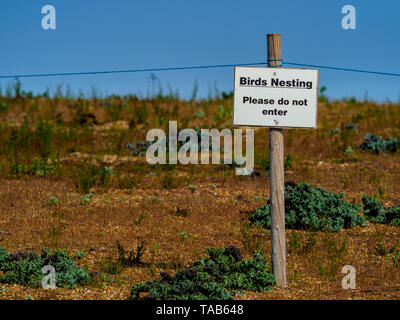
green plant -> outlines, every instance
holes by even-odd
[[[310,234],[309,234],[307,238],[306,237],[306,241],[302,247],[301,250],[302,253],[307,253],[311,251],[315,246],[317,242],[316,238],[316,234],[314,232]]]
[[[173,176],[171,172],[167,171],[164,176],[164,177],[162,181],[163,187],[166,189],[171,189],[173,187],[174,179],[173,181]]]
[[[116,273],[110,273],[103,271],[105,272],[96,272],[93,277],[92,284],[94,286],[100,289],[102,289],[105,285],[105,283],[109,284],[118,283],[121,281],[117,279],[117,275],[121,272],[120,271],[116,271]],[[107,269],[105,259],[101,264],[101,270],[103,270],[103,268]]]
[[[115,260],[111,257],[106,257],[101,263],[101,271],[108,274],[115,275],[120,274],[122,271],[122,265],[120,261],[119,260]]]
[[[100,173],[100,181],[103,186],[107,186],[108,185],[110,180],[110,176],[114,174],[114,172],[112,168],[111,167],[103,166],[100,170],[99,175]]]
[[[60,218],[57,225],[53,224],[50,225],[50,230],[48,235],[50,239],[52,248],[53,247],[58,247],[60,243],[61,239],[61,237],[66,228],[63,218]]]
[[[223,100],[224,98],[224,100],[233,98],[233,91],[228,92],[224,92],[224,90],[221,94]]]
[[[187,232],[180,232],[178,235],[181,240],[183,241],[188,239],[188,235]]]
[[[299,233],[292,233],[290,238],[289,241],[289,251],[293,253],[304,254],[305,254],[311,251],[312,249],[316,244],[316,237],[315,233],[310,233],[303,242],[301,238]]]
[[[241,230],[242,236],[244,239],[246,244],[247,250],[251,250],[252,246],[252,236],[250,226],[250,225],[247,220],[244,224],[244,229]]]
[[[321,262],[317,261],[318,272],[320,276],[325,277],[323,278],[333,279],[338,272],[340,268],[343,264],[343,257],[346,249],[347,243],[347,239],[343,239],[341,242],[337,242],[333,237],[327,236],[323,241],[325,245],[324,251],[326,252],[327,256],[327,262],[323,264]]]
[[[388,250],[381,239],[377,242],[377,243],[375,247],[375,251],[377,255],[382,256],[386,256],[388,254]]]
[[[289,154],[285,157],[284,164],[284,169],[290,170],[293,166],[293,156],[290,154]]]
[[[252,259],[247,260],[243,260],[242,256],[239,249],[233,246],[229,246],[221,249],[209,248],[206,251],[208,257],[197,261],[189,268],[179,270],[173,277],[164,272],[160,273],[162,279],[138,283],[131,288],[131,299],[139,299],[141,293],[147,293],[144,299],[181,300],[202,300],[206,299],[219,300],[229,300],[233,299],[236,290],[242,289],[256,291],[265,291],[275,284],[275,279],[271,272],[270,268],[266,263],[266,259],[259,251],[255,251]]]
[[[151,250],[153,254],[157,254],[158,250],[158,246],[157,242],[155,242],[152,249]]]
[[[342,123],[341,125],[341,129],[339,134],[340,138],[341,145],[339,149],[340,150],[344,151],[347,146],[348,146],[350,141],[353,136],[357,134],[357,125],[355,124],[346,124]]]
[[[214,113],[213,118],[216,123],[216,127],[217,127],[225,121],[228,116],[229,118],[232,114],[232,110],[226,110],[224,106],[225,105],[219,105],[219,109],[218,113],[215,114]]]
[[[395,267],[399,267],[400,265],[400,254],[399,250],[396,250],[391,258],[391,260],[393,264]]]
[[[40,176],[45,176],[55,174],[59,168],[58,164],[58,160],[54,158],[42,158],[38,159],[34,159],[31,163],[27,165],[19,163],[12,164],[11,171],[12,173],[18,175],[24,174]]]
[[[378,240],[374,248],[375,249],[375,253],[379,256],[385,257],[390,260],[395,267],[399,267],[400,265],[400,253],[398,248],[397,250],[398,244],[399,246],[399,241],[395,241],[397,242],[392,246],[388,248],[383,241],[382,236],[379,232],[378,234]]]
[[[54,267],[56,272],[56,284],[58,287],[69,288],[73,288],[79,285],[88,283],[90,281],[90,277],[84,269],[76,265],[74,261],[71,259],[66,250],[57,250],[51,251],[47,249],[43,249],[41,255],[35,253],[23,252],[19,252],[15,254],[9,254],[7,251],[0,247],[0,270],[2,273],[0,276],[0,283],[17,284],[38,288],[40,285],[43,277],[42,268],[47,265],[50,265]]]
[[[0,102],[0,111],[1,111],[3,112],[8,110],[8,104],[4,102]]]
[[[56,152],[54,148],[60,140],[58,139],[57,135],[56,126],[46,121],[41,120],[34,126],[29,122],[27,117],[24,115],[24,123],[18,128],[9,128],[3,132],[6,133],[4,144],[3,146],[11,159],[17,163],[29,161],[33,158],[48,158]]]
[[[268,170],[270,169],[269,154],[269,152],[267,152],[264,157],[261,161],[261,165],[263,169]]]
[[[117,247],[117,257],[107,257],[101,261],[101,272],[112,275],[117,275],[121,273],[124,267],[128,267],[137,266],[141,265],[142,263],[141,259],[145,251],[144,246],[144,242],[138,243],[137,250],[133,249],[130,251],[126,251],[121,244],[117,241],[116,243]],[[107,279],[110,280],[116,280],[114,279]],[[96,280],[101,280],[100,278]]]
[[[37,125],[35,132],[35,136],[34,136],[38,151],[39,155],[42,157],[48,157],[53,151],[54,139],[55,135],[54,128],[52,125],[45,121],[40,121]]]
[[[325,93],[327,89],[326,86],[321,86],[319,90],[319,93],[318,100],[322,102],[327,102],[328,100],[327,95],[326,97]]]
[[[328,128],[327,133],[331,135],[337,134],[341,132],[339,128],[335,128],[333,129],[329,129]]]
[[[285,185],[285,224],[287,228],[292,229],[307,230],[316,231],[320,230],[331,231],[338,231],[343,228],[349,228],[357,226],[366,226],[367,224],[364,217],[357,213],[361,208],[358,204],[351,204],[343,200],[343,193],[326,192],[323,188],[315,187],[308,183],[296,184],[288,181]],[[254,211],[250,217],[250,221],[260,226],[270,229],[271,224],[270,201],[268,203]]]
[[[149,216],[150,215],[146,213],[142,213],[140,217],[137,219],[133,219],[134,226],[135,225],[137,226],[140,225],[141,222]]]
[[[146,198],[146,202],[147,201],[151,203],[155,203],[160,202],[160,199],[156,196],[148,196],[150,197]]]
[[[97,185],[107,186],[110,181],[110,176],[114,174],[114,170],[110,167],[104,166],[99,167],[95,165],[83,165],[78,168],[76,174],[76,178],[77,180],[76,185],[80,193],[86,193],[90,192],[91,188],[95,187]]]
[[[385,153],[388,151],[393,153],[400,149],[400,139],[398,139],[390,137],[386,139],[382,139],[381,137],[371,134],[367,133],[364,138],[365,141],[359,146],[359,149],[365,151],[370,151],[375,153],[378,154],[382,152]]]
[[[89,124],[96,123],[96,121],[95,116],[91,113],[89,111],[89,101],[87,100],[82,99],[82,97],[79,97],[76,101],[76,103],[72,106],[71,110],[73,113],[73,123],[76,125],[85,125]]]
[[[262,195],[260,196],[254,196],[253,200],[256,202],[262,201],[265,202],[263,201],[268,201],[268,198],[266,196],[262,196]]]
[[[146,122],[147,119],[149,114],[148,109],[146,106],[147,105],[139,105],[141,106],[136,106],[135,105],[133,114],[137,117],[136,118],[137,123],[141,124]]]
[[[297,252],[299,251],[301,247],[300,234],[296,233],[295,234],[291,234],[291,236],[289,240],[289,252]]]
[[[150,275],[154,277],[156,273],[156,267],[154,263],[152,264],[151,265],[151,266],[149,270],[150,271]]]
[[[51,196],[46,203],[46,205],[51,206],[56,205],[59,201],[59,199],[57,197]]]
[[[380,256],[387,256],[387,257],[394,253],[398,245],[398,241],[390,248],[387,247],[383,241],[382,236],[379,232],[378,235],[378,240],[375,246],[375,253]]]
[[[195,117],[200,118],[204,118],[206,114],[205,114],[204,110],[200,109],[195,113]]]
[[[386,198],[387,194],[387,184],[385,184],[384,188],[381,188],[379,185],[377,197],[378,199],[382,199]]]
[[[121,175],[117,175],[118,185],[119,188],[122,189],[133,189],[137,184],[138,183],[137,178],[128,174],[126,174],[121,177]]]
[[[347,155],[351,155],[354,151],[355,150],[351,147],[353,146],[348,146],[345,151],[344,153]]]
[[[375,198],[364,194],[362,195],[363,211],[366,219],[370,221],[375,223],[388,224],[398,226],[400,226],[400,205],[393,206],[389,207],[384,207],[382,202]]]
[[[89,194],[80,197],[80,204],[84,204],[82,205],[89,204],[91,202],[91,198],[95,195],[92,193],[87,193]]]
[[[248,221],[245,221],[244,227],[245,228],[241,229],[242,238],[243,237],[246,248],[249,252],[253,252],[255,250],[259,250],[261,247],[259,239],[259,237],[254,234],[251,230],[250,223],[249,225]]]
[[[99,178],[98,176],[99,172],[97,166],[91,165],[87,165],[89,166],[79,166],[77,171],[77,175],[78,179],[77,185],[79,192],[84,193],[89,193],[91,188],[95,186],[97,183]]]
[[[87,256],[86,252],[82,251],[78,251],[77,253],[76,251],[75,258],[79,260],[82,259]]]

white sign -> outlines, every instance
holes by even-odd
[[[290,127],[305,128],[316,128],[318,93],[318,70],[308,69],[296,69],[265,67],[235,67],[234,82],[234,95],[233,124],[240,126]]]

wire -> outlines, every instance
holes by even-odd
[[[15,78],[25,78],[44,77],[67,76],[89,75],[106,74],[126,73],[147,72],[169,71],[184,70],[203,69],[220,68],[240,66],[267,65],[267,62],[255,62],[253,63],[231,64],[208,65],[198,66],[167,67],[155,68],[131,69],[125,70],[92,71],[90,72],[75,72],[53,73],[30,74],[8,75],[0,75],[0,79]],[[392,73],[376,71],[347,68],[338,67],[307,64],[291,62],[287,62],[283,61],[282,64],[285,65],[302,66],[314,68],[334,70],[341,71],[356,72],[363,73],[380,75],[393,76],[400,77],[400,73]],[[278,61],[282,61],[282,59],[273,59],[274,60]],[[282,65],[274,66],[275,67],[279,67]],[[272,59],[268,59],[271,61]]]
[[[153,68],[134,69],[128,70],[115,70],[103,71],[81,72],[76,72],[54,73],[32,74],[8,75],[0,75],[0,79],[11,78],[24,78],[41,77],[64,76],[87,75],[105,74],[124,73],[148,72],[165,71],[183,70],[200,69],[204,69],[219,68],[239,66],[244,66],[259,65],[266,64],[266,62],[258,62],[254,63],[232,64],[209,65],[199,66],[189,66],[175,67]]]
[[[323,69],[337,70],[341,71],[358,72],[365,73],[382,75],[393,76],[400,76],[400,74],[395,73],[391,73],[375,71],[364,70],[358,69],[344,68],[340,67],[324,66],[318,65],[306,64],[290,62],[283,62],[283,64],[289,65],[300,66],[304,66]]]

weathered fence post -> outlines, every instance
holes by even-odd
[[[284,154],[283,129],[279,128],[269,128],[269,135],[270,169],[270,193],[271,203],[270,207],[271,213],[271,235],[272,265],[273,271],[278,286],[282,288],[286,288],[286,248],[285,225],[284,187]],[[281,44],[281,34],[267,34],[268,61],[268,66],[272,67],[282,65]]]

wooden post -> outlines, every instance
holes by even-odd
[[[270,193],[271,203],[270,207],[271,213],[271,238],[272,260],[272,267],[276,280],[278,286],[282,288],[286,288],[286,248],[285,225],[284,194],[284,156],[283,133],[283,129],[277,128],[269,128],[270,176]],[[282,59],[281,50],[281,34],[267,34],[268,61],[268,66],[272,66],[281,65],[282,61],[271,61],[271,59]]]

